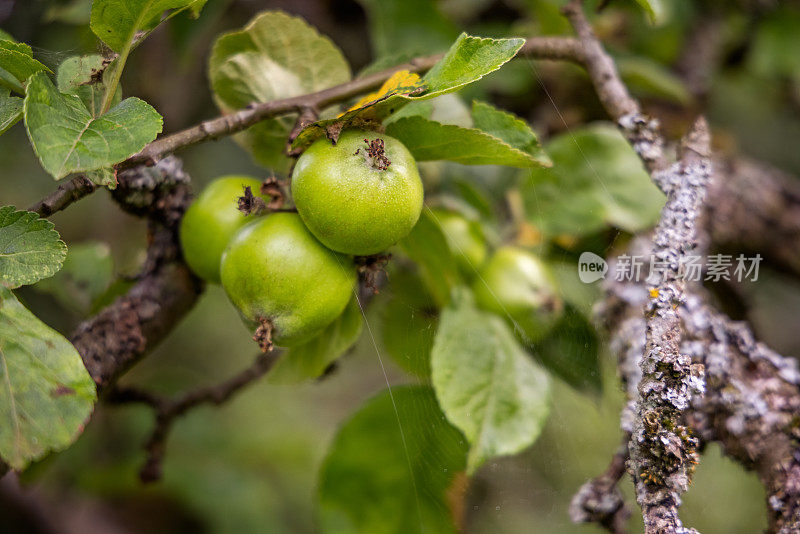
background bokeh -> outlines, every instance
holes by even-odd
[[[338,425],[366,399],[387,386],[378,358],[384,361],[392,384],[412,382],[366,334],[322,381],[286,386],[264,379],[221,408],[202,408],[181,419],[169,441],[162,482],[144,488],[136,475],[144,456],[140,446],[152,424],[152,414],[145,408],[101,406],[83,436],[71,449],[38,462],[21,477],[23,493],[7,480],[0,484],[0,532],[109,532],[316,533],[315,506],[318,470]],[[690,32],[712,14],[722,29],[720,60],[708,68],[712,81],[706,103],[719,151],[753,156],[800,175],[800,32],[800,9],[788,2],[781,7],[755,2],[674,2],[665,25],[650,28],[632,1],[616,0],[595,20],[600,34],[630,71],[634,90],[672,133],[679,132],[691,116],[684,87],[673,76]],[[262,9],[281,9],[303,17],[340,46],[356,71],[389,52],[420,53],[445,50],[461,29],[477,35],[527,35],[568,32],[557,12],[559,2],[548,0],[210,0],[198,22],[177,19],[156,31],[133,56],[123,79],[124,93],[143,97],[164,115],[167,133],[216,115],[205,73],[210,44],[218,33],[240,27]],[[492,460],[479,471],[467,494],[467,531],[474,533],[576,533],[598,531],[595,527],[570,525],[567,514],[569,499],[586,479],[602,471],[619,442],[618,415],[623,399],[611,355],[603,352],[603,393],[580,393],[558,381],[551,415],[543,435],[531,449],[515,457]],[[124,383],[143,384],[165,394],[220,380],[249,364],[256,352],[246,330],[219,287],[210,287],[200,302],[163,344],[124,378]],[[583,73],[567,66],[518,60],[471,88],[464,98],[481,97],[527,118],[543,139],[604,116]],[[765,527],[764,494],[756,479],[711,447],[706,450],[683,509],[684,521],[705,533],[748,534]],[[97,41],[86,26],[89,1],[0,0],[0,27],[33,46],[38,58],[52,67],[71,55],[97,51]],[[68,245],[97,240],[110,244],[116,276],[134,275],[144,256],[145,224],[119,211],[106,193],[93,195],[51,218]],[[800,355],[800,287],[797,282],[764,268],[759,281],[733,288],[760,336],[783,354]],[[54,188],[54,182],[39,166],[20,124],[0,138],[0,204],[26,207]],[[198,189],[220,174],[239,173],[267,176],[234,141],[226,139],[188,149],[180,154]],[[18,292],[21,299],[47,323],[67,334],[83,317],[46,294],[29,288]],[[429,188],[435,189],[438,175],[462,172],[457,166],[423,166]],[[629,479],[622,484],[634,508],[631,532],[641,531]],[[462,171],[472,181],[497,175],[496,168]],[[371,328],[378,328],[378,305],[366,311]],[[613,242],[615,230],[601,234],[601,242]]]

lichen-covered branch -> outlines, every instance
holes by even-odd
[[[800,533],[800,426],[797,421],[800,411],[800,372],[794,359],[784,358],[757,341],[746,323],[732,321],[706,304],[698,296],[691,296],[680,312],[687,339],[682,348],[685,353],[705,366],[708,392],[705,397],[694,399],[692,408],[687,414],[687,422],[704,442],[714,441],[721,444],[726,454],[748,468],[756,471],[767,493],[769,532],[783,534]]]
[[[81,355],[85,365],[100,391],[104,389],[166,336],[177,323],[193,306],[201,290],[201,285],[184,264],[176,262],[163,262],[160,257],[150,256],[148,260],[153,260],[160,265],[140,279],[127,294],[119,298],[95,316],[80,324],[71,337],[71,341]]]
[[[677,513],[681,494],[687,490],[694,467],[698,463],[697,441],[683,423],[683,415],[695,394],[702,394],[704,387],[702,366],[692,365],[691,359],[680,351],[682,332],[678,310],[686,298],[682,268],[696,244],[697,226],[711,173],[710,150],[710,137],[705,119],[699,119],[685,139],[684,154],[681,160],[662,173],[661,184],[668,197],[655,232],[651,257],[657,266],[647,282],[650,298],[646,306],[645,351],[639,365],[642,371],[630,444],[630,464],[639,503],[642,508],[646,534],[681,534],[695,531],[683,527]]]
[[[118,187],[113,193],[115,199],[125,210],[148,218],[150,225],[149,245],[146,262],[136,282],[129,292],[78,327],[71,337],[72,342],[82,357],[85,365],[101,391],[105,388],[169,333],[175,325],[194,304],[202,290],[202,284],[182,261],[177,236],[177,228],[181,215],[190,202],[189,179],[182,170],[180,160],[170,156],[151,168],[140,167],[120,173]]]
[[[687,327],[685,315],[697,296],[686,295],[680,277],[680,258],[701,238],[706,246],[765,254],[786,270],[798,274],[796,248],[786,243],[800,243],[800,196],[796,185],[779,172],[744,161],[721,164],[712,186],[708,186],[711,171],[707,126],[698,124],[680,163],[668,165],[658,121],[645,116],[622,82],[614,64],[592,31],[579,0],[572,0],[563,11],[574,27],[583,50],[581,60],[607,113],[616,121],[656,183],[669,196],[652,246],[655,258],[667,266],[666,276],[650,281],[651,287],[613,283],[599,317],[611,335],[611,348],[620,355],[620,368],[630,399],[621,416],[622,430],[633,435],[630,444],[631,466],[647,532],[692,532],[681,525],[677,512],[681,494],[686,488],[696,455],[697,437],[721,439],[729,455],[758,470],[770,497],[770,532],[800,532],[798,510],[799,479],[796,420],[798,411],[797,388],[792,379],[791,363],[779,357],[763,358],[768,350],[752,341],[752,335],[744,324],[732,329],[730,321],[707,307],[705,318]],[[607,528],[613,527],[616,486],[605,474],[583,486],[573,501],[573,517],[579,521],[596,521]],[[743,374],[741,399],[732,405],[723,388],[733,378],[722,373],[733,368]],[[707,401],[691,392],[703,387],[700,370],[709,364]],[[703,222],[707,230],[697,235],[698,220],[706,193],[710,203]],[[697,403],[708,407],[708,420],[698,416]],[[743,417],[750,422],[750,435],[738,423]],[[765,374],[770,380],[763,383],[747,373]],[[722,355],[716,363],[706,359],[714,354]],[[749,354],[735,354],[747,345]],[[765,419],[756,425],[755,412]],[[646,319],[640,312],[647,306]],[[697,344],[706,332],[704,344]],[[731,428],[741,430],[734,437]]]
[[[700,448],[711,441],[721,444],[725,454],[757,473],[767,492],[767,505],[770,533],[788,534],[800,531],[800,426],[796,423],[800,408],[800,374],[796,359],[780,356],[757,340],[746,323],[733,321],[707,304],[701,289],[695,288],[678,309],[683,335],[680,351],[691,358],[693,364],[705,366],[706,394],[693,397],[691,405],[685,412],[684,422],[700,441]],[[645,321],[640,310],[649,299],[647,287],[641,283],[608,279],[605,284],[607,296],[598,309],[598,318],[611,337],[611,348],[619,356],[619,369],[625,382],[636,384],[642,374],[637,364],[645,343]],[[645,253],[650,243],[648,238],[638,238],[632,245],[629,254]],[[630,403],[623,412],[623,431],[631,420]]]
[[[595,35],[585,16],[581,0],[573,0],[563,9],[584,49],[583,61],[604,108],[617,123],[659,187],[668,197],[653,239],[652,258],[660,266],[648,281],[651,296],[645,309],[645,351],[638,363],[641,369],[633,409],[634,414],[629,445],[629,465],[642,511],[647,534],[683,534],[695,531],[683,527],[678,514],[680,496],[688,487],[692,470],[697,461],[696,441],[683,424],[683,412],[690,404],[692,396],[703,389],[702,368],[692,366],[690,359],[680,351],[681,327],[677,309],[685,298],[681,269],[687,255],[696,245],[697,229],[711,172],[710,136],[705,119],[698,120],[684,139],[683,155],[677,163],[668,166],[663,148],[665,144],[656,121],[644,115],[622,81],[613,61]]]
[[[630,511],[625,504],[623,496],[617,485],[626,471],[626,466],[628,459],[628,435],[626,435],[623,443],[614,455],[606,471],[600,475],[588,481],[580,488],[571,501],[569,511],[570,519],[576,523],[595,523],[604,528],[613,534],[625,534],[627,530],[626,526],[630,515]]]

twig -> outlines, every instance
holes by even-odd
[[[38,213],[40,217],[47,217],[59,211],[64,209],[70,205],[95,191],[99,187],[85,177],[81,175],[75,177],[68,181],[59,185],[56,190],[35,204],[28,208],[28,211],[32,211]]]
[[[613,457],[606,471],[597,477],[586,482],[574,496],[570,504],[569,512],[571,520],[576,523],[595,523],[601,526],[613,534],[625,534],[630,513],[624,502],[624,498],[617,485],[626,471],[626,463],[628,459],[628,435]]]
[[[305,109],[321,109],[377,88],[396,71],[406,69],[412,72],[423,72],[431,68],[442,56],[434,55],[414,59],[410,62],[313,93],[268,102],[254,103],[244,109],[206,121],[187,129],[167,136],[152,142],[137,154],[118,164],[116,168],[126,168],[142,164],[151,164],[165,155],[200,142],[212,140],[241,131],[263,120],[282,115],[301,112]]]
[[[163,398],[149,392],[133,388],[116,387],[110,391],[106,401],[117,404],[132,403],[142,403],[153,407],[157,413],[155,426],[145,445],[147,456],[145,463],[140,472],[140,479],[146,483],[160,480],[162,471],[162,463],[165,453],[167,439],[176,419],[190,410],[203,404],[222,405],[236,394],[268,372],[272,367],[279,356],[278,351],[258,355],[253,364],[232,377],[218,384],[193,390],[174,398]]]
[[[526,40],[526,42],[520,50],[517,56],[545,60],[554,60],[567,61],[583,65],[586,61],[585,50],[580,40],[575,38],[567,37],[531,37]]]
[[[244,109],[206,121],[187,129],[167,136],[152,142],[137,154],[118,164],[117,168],[122,169],[143,164],[151,164],[167,154],[198,143],[212,140],[239,132],[263,120],[286,114],[307,112],[309,118],[311,111],[322,110],[334,104],[342,102],[380,87],[391,75],[400,70],[408,70],[415,73],[423,73],[430,69],[442,58],[443,53],[416,58],[406,63],[313,93],[262,103],[254,103]],[[544,59],[582,61],[583,53],[578,41],[572,38],[550,37],[535,37],[527,40],[519,55]]]
[[[573,0],[563,8],[563,13],[569,20],[577,34],[584,52],[584,64],[595,87],[596,92],[608,114],[616,120],[626,115],[639,114],[640,110],[639,104],[631,96],[619,75],[613,60],[607,53],[595,35],[583,11],[582,0]]]
[[[168,135],[150,143],[141,151],[115,166],[118,170],[130,169],[142,165],[152,165],[166,155],[201,142],[213,140],[239,132],[265,119],[292,113],[301,113],[289,139],[290,142],[309,121],[313,121],[319,110],[375,89],[396,72],[404,69],[418,73],[426,72],[442,58],[443,53],[413,59],[407,63],[314,93],[263,103],[255,103],[244,109],[206,121],[176,133]],[[553,60],[564,60],[582,64],[584,60],[583,48],[577,39],[564,37],[535,37],[527,40],[518,55],[533,58]],[[58,189],[28,209],[44,217],[48,216],[67,207],[72,203],[97,190],[98,186],[82,176],[77,176],[68,182],[59,185]]]
[[[647,168],[651,173],[665,169],[668,165],[663,150],[664,144],[658,121],[643,114],[637,101],[633,99],[620,77],[613,60],[595,35],[583,11],[581,0],[572,0],[562,10],[577,33],[582,49],[582,63],[588,72],[596,92],[607,113],[619,126]]]
[[[299,156],[301,152],[295,149],[293,150],[291,145],[297,137],[306,127],[319,119],[319,110],[314,107],[307,107],[302,109],[297,118],[294,126],[289,134],[286,145],[286,152],[291,156]]]

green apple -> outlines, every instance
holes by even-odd
[[[528,251],[517,247],[506,246],[498,249],[480,271],[473,283],[473,288],[477,304],[484,309],[495,313],[509,320],[517,332],[523,336],[527,342],[534,342],[541,339],[548,333],[563,312],[563,302],[558,294],[555,279],[548,266],[536,255]]]
[[[248,322],[259,324],[270,323],[272,340],[278,346],[292,346],[304,341],[319,332],[341,314],[353,294],[357,276],[352,258],[337,253],[323,246],[306,228],[298,215],[293,213],[273,213],[249,223],[234,234],[222,257],[221,266],[222,285],[230,299]]]
[[[254,194],[258,195],[261,183],[258,179],[247,176],[232,175],[219,178],[209,184],[189,207],[183,217],[179,232],[180,240],[185,261],[198,276],[209,282],[220,283],[220,261],[223,252],[233,234],[240,228],[256,217],[246,216],[238,210],[238,198],[243,195],[245,186],[249,186]]]
[[[293,172],[291,190],[298,212],[311,233],[332,250],[351,255],[371,255],[384,251],[410,232],[420,215],[423,199],[423,187],[414,158],[401,142],[387,135],[358,130],[345,130],[334,145],[326,138],[315,141],[299,158]]]

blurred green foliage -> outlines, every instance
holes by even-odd
[[[319,516],[320,473],[331,445],[349,437],[340,425],[361,423],[364,411],[379,404],[372,437],[347,443],[348,454],[381,464],[398,451],[398,427],[383,392],[389,382],[401,397],[410,391],[427,391],[430,352],[439,312],[461,277],[440,229],[428,217],[396,251],[385,288],[366,309],[364,328],[355,345],[322,380],[288,385],[265,379],[219,409],[199,409],[180,420],[169,442],[162,484],[144,489],[135,476],[144,456],[140,446],[152,424],[152,414],[141,408],[102,407],[75,446],[44,460],[23,475],[24,481],[59,499],[85,499],[100,503],[136,531],[312,533],[330,520]],[[618,415],[623,399],[610,355],[601,349],[599,363],[559,359],[559,354],[578,354],[599,339],[583,324],[598,291],[575,280],[575,263],[581,249],[610,252],[631,233],[653,224],[662,200],[616,132],[606,125],[577,126],[605,119],[586,77],[571,66],[518,60],[456,95],[432,101],[418,112],[442,123],[469,126],[469,102],[477,98],[517,114],[533,126],[555,164],[552,170],[521,171],[438,162],[421,165],[430,205],[456,206],[481,222],[492,247],[515,240],[543,254],[554,266],[562,296],[582,314],[559,328],[573,332],[535,350],[570,384],[589,382],[597,393],[584,393],[553,379],[552,412],[536,445],[521,454],[487,461],[467,487],[464,517],[467,532],[581,533],[598,530],[570,524],[566,512],[571,495],[586,479],[602,471],[619,441]],[[800,33],[796,32],[800,9],[788,4],[773,10],[745,12],[739,3],[660,2],[664,11],[653,27],[634,1],[619,0],[592,17],[599,33],[620,60],[620,67],[633,92],[662,117],[668,132],[678,131],[690,120],[682,106],[694,104],[676,73],[691,30],[713,15],[723,21],[720,64],[712,66],[708,106],[720,151],[758,157],[800,174],[800,155],[794,146],[800,135]],[[369,62],[385,67],[418,54],[445,51],[461,30],[497,37],[569,33],[555,0],[495,0],[364,0],[360,2],[276,2],[287,11],[306,18],[343,49],[355,73]],[[21,290],[18,297],[47,323],[67,333],[91,310],[92,302],[136,272],[144,257],[145,223],[121,213],[102,191],[51,218],[71,250],[57,292]],[[204,74],[212,42],[220,33],[242,27],[260,8],[247,1],[210,0],[202,19],[191,24],[178,18],[155,31],[132,59],[122,83],[126,95],[142,96],[164,115],[168,132],[217,114]],[[211,287],[198,305],[161,346],[123,379],[172,394],[217,380],[248,365],[255,351],[247,332],[219,287]],[[711,447],[706,450],[683,508],[683,520],[701,531],[750,534],[764,528],[763,491],[756,479]],[[33,44],[36,58],[53,70],[71,55],[97,53],[97,43],[87,28],[88,1],[41,0],[17,5],[1,26],[17,39]],[[783,352],[798,355],[800,347],[792,321],[800,309],[800,286],[768,272],[763,280],[745,292],[758,333]],[[20,125],[0,138],[1,204],[29,205],[53,189],[52,179],[41,169]],[[232,139],[190,148],[181,154],[197,188],[221,174],[244,173],[267,176]],[[427,424],[425,415],[402,414],[404,428],[417,431]],[[316,375],[330,362],[311,357]],[[622,485],[634,510],[631,484],[626,478]],[[440,493],[421,504],[441,507]],[[631,532],[642,529],[634,511]],[[428,393],[425,413],[436,410]],[[74,274],[70,264],[89,263]],[[414,516],[413,503],[399,512]],[[422,463],[421,474],[436,468]],[[86,281],[81,273],[98,270]]]

